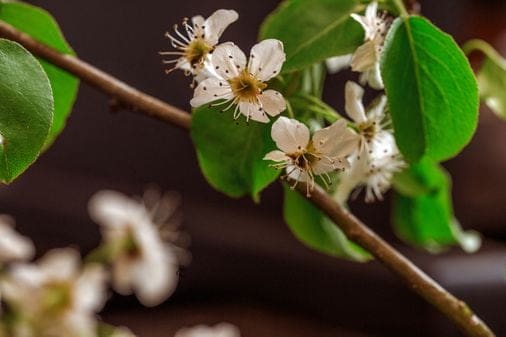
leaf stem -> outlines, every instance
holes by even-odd
[[[376,234],[319,188],[315,188],[309,198],[312,203],[326,213],[343,231],[351,240],[359,244],[373,255],[390,270],[400,277],[407,285],[453,321],[466,336],[475,337],[491,337],[495,336],[485,323],[478,318],[465,303],[452,295]],[[13,40],[21,44],[34,54],[73,74],[108,95],[115,98],[126,106],[131,106],[133,110],[161,120],[171,125],[175,125],[184,129],[189,129],[191,124],[191,118],[190,114],[129,86],[108,74],[72,56],[62,54],[55,50],[38,42],[30,37],[4,22],[0,21],[0,36]],[[306,184],[299,183],[298,188],[302,195],[306,195]]]
[[[506,61],[491,45],[484,41],[480,39],[473,39],[468,41],[462,45],[462,49],[467,56],[473,51],[478,50],[484,53],[488,57],[496,63],[506,69]]]
[[[393,2],[395,6],[398,10],[400,14],[401,17],[405,18],[409,17],[409,14],[403,1],[404,0],[393,0]]]

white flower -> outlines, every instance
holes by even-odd
[[[201,16],[194,16],[191,25],[186,18],[183,22],[183,28],[182,32],[178,30],[178,25],[174,25],[174,30],[175,36],[167,32],[166,35],[170,40],[172,45],[177,51],[160,52],[161,55],[171,56],[175,56],[175,59],[168,60],[164,60],[164,64],[173,64],[175,65],[165,71],[168,73],[176,69],[184,70],[187,74],[197,75],[204,69],[205,63],[209,55],[218,43],[219,39],[227,27],[238,19],[237,11],[221,9],[213,13],[209,18],[205,19]]]
[[[347,54],[345,55],[337,56],[326,59],[326,64],[327,70],[330,74],[334,74],[337,73],[343,69],[348,68],[351,64],[353,54]]]
[[[380,70],[380,59],[387,31],[389,27],[389,22],[384,15],[378,15],[377,10],[378,5],[377,2],[372,2],[367,6],[365,16],[361,16],[356,14],[351,14],[352,18],[361,24],[365,32],[365,43],[356,50],[352,58],[352,71],[361,72],[361,81],[370,85],[373,89],[383,89],[383,83]]]
[[[103,306],[106,296],[106,274],[100,265],[90,265],[80,270],[80,255],[74,249],[57,249],[49,252],[35,264],[17,264],[13,266],[2,286],[5,300],[18,316],[14,328],[14,336],[96,337],[96,325],[95,315]]]
[[[20,235],[13,228],[13,219],[5,215],[0,215],[0,264],[14,261],[27,260],[33,257],[34,253],[34,247],[32,242],[30,239]]]
[[[359,186],[365,186],[366,192],[366,201],[371,202],[377,199],[381,200],[384,192],[389,189],[394,173],[399,171],[406,166],[394,140],[393,131],[389,126],[390,121],[385,114],[386,98],[383,94],[376,103],[367,112],[362,101],[364,89],[355,83],[350,81],[346,83],[345,92],[346,101],[345,110],[355,124],[360,137],[360,144],[355,154],[350,157],[351,168],[342,174],[340,182],[336,192],[336,199],[342,203],[346,202],[352,190]]]
[[[286,101],[281,94],[274,90],[265,90],[267,86],[266,82],[278,75],[286,58],[281,40],[268,39],[256,44],[251,50],[248,62],[245,55],[234,43],[225,43],[218,46],[214,51],[210,62],[216,75],[203,81],[196,88],[191,104],[195,108],[219,100],[223,100],[217,105],[228,104],[226,111],[235,104],[234,118],[238,118],[242,114],[248,119],[266,123],[270,120],[267,115],[274,117],[286,109]]]
[[[89,204],[89,212],[94,221],[102,225],[102,233],[105,246],[112,250],[113,282],[114,288],[120,293],[125,295],[135,293],[141,302],[148,307],[159,304],[174,291],[178,281],[178,269],[179,265],[174,246],[162,240],[160,230],[153,220],[154,214],[147,209],[144,204],[113,191],[101,191],[93,196]],[[172,215],[173,209],[170,209],[163,222]]]
[[[175,335],[175,337],[240,337],[240,333],[238,328],[228,323],[220,323],[213,327],[206,326],[200,325],[190,328],[184,328],[178,331]]]
[[[263,159],[278,162],[274,167],[281,168],[286,168],[287,176],[296,181],[308,182],[308,190],[314,186],[315,175],[325,175],[333,171],[345,169],[349,164],[346,158],[349,155],[358,147],[358,136],[348,128],[344,119],[339,120],[330,126],[319,130],[315,132],[311,140],[309,128],[303,124],[294,119],[289,119],[285,117],[281,117],[272,125],[271,135],[279,150],[275,150],[267,154]]]

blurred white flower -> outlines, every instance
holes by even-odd
[[[178,51],[168,51],[159,53],[165,56],[174,56],[174,59],[164,60],[165,64],[174,65],[165,71],[168,73],[176,69],[181,69],[188,75],[198,75],[204,68],[208,57],[218,43],[221,36],[227,27],[238,19],[237,11],[221,9],[214,12],[209,18],[205,19],[201,16],[196,16],[192,18],[191,25],[186,18],[182,23],[183,28],[181,32],[176,24],[174,27],[174,35],[168,32],[165,35],[170,39],[171,45]]]
[[[189,328],[184,328],[178,331],[175,335],[175,337],[240,337],[240,333],[239,329],[235,326],[231,324],[227,323],[221,323],[212,327],[201,325]]]
[[[289,119],[285,117],[281,117],[272,125],[271,135],[279,150],[272,151],[265,156],[263,160],[270,160],[279,163],[272,166],[280,169],[285,167],[288,177],[296,181],[308,182],[308,191],[314,187],[314,183],[315,175],[324,175],[324,177],[330,172],[350,167],[346,157],[354,152],[358,146],[359,138],[354,132],[348,129],[346,121],[343,119],[339,120],[330,126],[319,130],[315,132],[311,141],[310,132],[306,125],[294,119]]]
[[[387,100],[383,94],[373,106],[366,111],[362,101],[364,92],[363,88],[354,82],[348,81],[345,88],[345,96],[346,100],[345,107],[346,112],[353,121],[360,136],[360,144],[354,155],[350,157],[351,168],[341,174],[341,179],[335,194],[336,199],[341,203],[346,202],[352,190],[359,186],[366,186],[366,201],[371,202],[377,199],[381,200],[384,192],[390,188],[394,173],[400,171],[406,166],[397,147],[390,124],[390,119],[386,116],[385,112]]]
[[[29,238],[19,235],[13,228],[14,221],[11,217],[4,215],[0,215],[0,264],[22,260],[28,260],[32,258],[34,254],[34,247],[32,242]]]
[[[218,46],[214,51],[210,63],[216,75],[201,82],[196,89],[193,98],[190,103],[193,107],[197,107],[220,100],[216,105],[226,105],[224,111],[235,105],[234,118],[239,118],[240,114],[246,116],[247,120],[251,119],[260,122],[266,123],[270,120],[267,115],[274,117],[286,109],[286,103],[284,97],[278,92],[274,90],[265,90],[267,86],[266,82],[278,75],[286,58],[281,40],[268,39],[256,44],[251,50],[248,62],[245,55],[234,43],[225,43]]]
[[[380,70],[380,59],[383,48],[385,37],[389,27],[389,22],[384,15],[378,15],[377,11],[378,7],[377,2],[371,2],[366,9],[365,16],[361,16],[356,14],[351,14],[352,18],[361,24],[365,32],[365,43],[357,49],[353,55],[351,63],[352,71],[361,72],[361,81],[363,84],[368,83],[373,89],[383,89],[384,86]]]
[[[13,265],[2,285],[5,301],[15,314],[16,319],[13,327],[12,336],[17,337],[48,337],[96,337],[96,314],[102,308],[106,298],[106,273],[100,265],[89,265],[80,270],[80,257],[77,251],[70,249],[58,249],[49,252],[35,264],[17,264]]]
[[[347,54],[345,55],[332,57],[327,59],[326,60],[327,71],[331,74],[334,74],[350,66],[352,60],[353,54]]]
[[[154,218],[156,214],[164,213],[159,223],[164,224],[178,206],[173,199],[165,198],[158,201],[152,210],[148,210],[144,204],[117,192],[111,191],[100,191],[93,196],[89,203],[89,211],[93,220],[102,226],[103,243],[110,251],[113,275],[113,285],[116,291],[125,295],[135,293],[140,301],[147,306],[153,306],[160,303],[173,293],[178,281],[178,271],[179,263],[176,254],[176,249],[171,243],[162,241],[161,233]],[[173,235],[178,235],[174,231]]]

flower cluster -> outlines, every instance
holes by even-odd
[[[227,26],[236,20],[238,16],[234,10],[222,10],[217,11],[206,20],[199,16],[193,18],[193,25],[189,25],[186,19],[183,23],[186,35],[180,32],[176,25],[174,30],[177,37],[167,33],[172,45],[177,51],[162,52],[161,55],[174,55],[178,58],[163,61],[168,64],[176,64],[166,72],[176,69],[184,70],[186,74],[194,76],[194,82],[198,83],[191,104],[195,108],[208,104],[223,107],[222,111],[233,109],[234,120],[244,115],[247,121],[251,120],[264,123],[269,122],[269,117],[275,117],[286,109],[286,103],[284,97],[277,91],[268,88],[267,82],[279,74],[286,57],[284,51],[282,42],[274,39],[267,39],[252,47],[248,60],[243,51],[232,42],[218,43],[219,38]]]
[[[172,293],[178,281],[179,253],[174,244],[178,238],[177,224],[173,216],[178,205],[177,198],[174,194],[161,195],[152,191],[146,195],[145,202],[140,202],[113,191],[102,191],[92,197],[89,207],[92,218],[101,225],[104,242],[81,262],[81,255],[72,248],[51,250],[33,264],[29,262],[34,253],[34,247],[30,240],[18,234],[13,228],[11,218],[0,216],[0,261],[2,265],[0,276],[0,286],[3,311],[0,320],[0,336],[23,337],[98,337],[101,325],[97,318],[108,296],[108,284],[110,279],[114,289],[122,294],[135,293],[142,303],[149,306],[159,304]],[[108,335],[120,337],[134,336],[125,328],[117,328]]]
[[[362,101],[364,89],[354,82],[347,82],[345,91],[347,119],[342,117],[327,127],[322,126],[311,135],[309,128],[295,117],[292,110],[290,118],[281,115],[272,125],[271,135],[278,148],[266,154],[264,159],[274,162],[273,167],[287,171],[285,177],[293,181],[292,188],[300,182],[306,183],[307,195],[314,188],[317,177],[328,187],[335,180],[339,180],[338,187],[334,189],[336,198],[344,203],[355,188],[365,186],[366,201],[381,199],[383,194],[390,186],[394,173],[402,169],[404,164],[394,138],[389,122],[386,97],[382,94],[366,109]],[[287,102],[281,93],[269,88],[269,81],[280,74],[286,58],[282,41],[268,38],[252,47],[249,58],[232,42],[218,43],[218,39],[226,27],[238,18],[237,12],[229,10],[218,10],[206,20],[199,16],[193,19],[191,26],[186,20],[184,24],[186,36],[175,27],[177,38],[169,34],[172,44],[179,51],[162,53],[166,55],[179,55],[178,59],[167,61],[175,64],[174,68],[180,68],[193,75],[197,85],[190,103],[195,108],[207,105],[223,107],[222,112],[232,109],[234,120],[242,115],[248,120],[266,123],[286,110]],[[364,28],[364,42],[353,54],[340,56],[328,60],[327,64],[334,72],[350,64],[353,71],[360,72],[360,84],[379,90],[384,89],[380,71],[380,58],[391,21],[386,14],[378,14],[378,3],[372,2],[367,7],[363,16],[356,14],[350,16]]]

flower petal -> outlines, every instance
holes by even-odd
[[[218,42],[225,29],[232,23],[236,21],[239,17],[237,11],[221,9],[216,11],[205,21],[204,26],[205,39],[210,45],[215,46]]]
[[[385,113],[385,109],[387,102],[387,98],[385,95],[381,95],[379,99],[380,100],[375,100],[375,104],[371,107],[369,109],[367,113],[367,118],[370,120],[377,120],[375,121],[380,122],[384,119]]]
[[[281,41],[274,39],[268,39],[262,41],[251,48],[248,70],[259,80],[265,82],[279,74],[286,59],[286,55],[283,49],[283,44]]]
[[[377,52],[377,47],[375,41],[371,40],[366,42],[358,48],[353,55],[351,66],[352,66],[352,71],[359,72],[364,72],[374,68],[377,63],[379,63],[379,55]]]
[[[227,81],[216,78],[209,78],[199,83],[199,84],[195,90],[194,95],[190,103],[192,107],[198,107],[221,99],[228,100],[233,98],[233,94],[231,89]]]
[[[268,123],[269,119],[263,109],[261,104],[258,101],[253,103],[245,101],[241,101],[239,104],[239,109],[241,113],[249,119],[260,122],[264,123]]]
[[[291,159],[285,153],[279,150],[275,150],[266,154],[264,158],[262,159],[267,160],[269,160],[277,162],[281,162],[288,161]]]
[[[291,119],[281,116],[273,123],[271,131],[271,136],[279,149],[288,154],[292,154],[307,148],[310,138],[310,132],[306,125],[303,124],[294,119]]]
[[[283,96],[278,92],[274,90],[267,90],[262,92],[258,97],[262,105],[264,111],[268,114],[273,117],[278,115],[286,109],[286,102]]]
[[[212,54],[211,63],[215,72],[220,76],[225,79],[231,79],[237,77],[243,69],[245,69],[247,63],[245,54],[241,50],[241,49],[231,42],[227,42],[217,46]]]
[[[351,62],[353,54],[349,54],[345,55],[337,56],[326,59],[326,63],[327,69],[330,74],[334,74],[342,70],[351,66]]]
[[[367,120],[364,107],[362,101],[364,90],[363,88],[354,82],[348,81],[345,86],[345,111],[354,122],[358,124],[366,122]]]
[[[313,146],[317,151],[320,154],[334,158],[343,158],[349,155],[358,148],[360,137],[348,128],[345,119],[341,119],[328,127],[316,131],[313,137]]]

